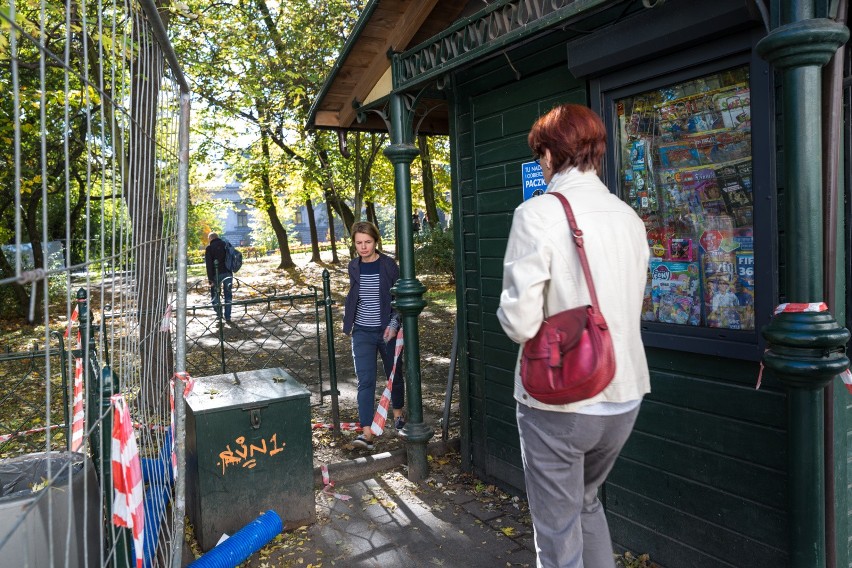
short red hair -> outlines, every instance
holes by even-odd
[[[536,121],[528,136],[528,144],[536,157],[543,157],[545,149],[550,150],[551,156],[551,167],[554,172],[560,172],[572,166],[576,167],[582,172],[593,170],[598,171],[606,149],[606,130],[601,118],[593,111],[586,106],[568,103],[555,107]]]

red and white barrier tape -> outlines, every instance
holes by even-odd
[[[79,451],[84,445],[85,416],[83,398],[84,385],[83,378],[83,359],[78,357],[75,361],[75,371],[73,387],[72,419],[71,436],[71,451]]]
[[[327,465],[321,465],[321,470],[323,481],[324,486],[322,493],[344,501],[350,500],[351,496],[335,492],[332,491],[334,484],[330,479]]]
[[[401,328],[397,334],[394,358],[394,363],[386,386],[381,397],[379,405],[376,410],[371,428],[375,436],[382,435],[387,418],[391,397],[393,382],[396,372],[397,367],[403,347],[403,331]]]
[[[68,338],[74,323],[78,321],[79,313],[79,304],[80,300],[78,300],[78,304],[72,312],[68,325],[64,334],[64,338]],[[79,345],[81,339],[80,334],[78,329],[77,341]]]
[[[54,430],[60,428],[64,428],[66,424],[56,424],[48,427],[39,427],[31,429],[8,434],[0,435],[0,443],[6,442],[16,437],[28,435],[43,432],[49,430]]]
[[[175,400],[174,396],[175,384],[175,378],[180,379],[184,384],[183,395],[184,399],[192,392],[194,385],[194,381],[188,373],[184,372],[176,372],[170,382],[170,428],[172,443],[171,460],[174,480],[176,480],[178,475],[177,466],[177,457],[175,449]]]
[[[777,306],[774,311],[774,316],[783,313],[823,312],[828,310],[828,306],[823,302],[814,302],[810,303],[783,303]],[[852,371],[846,369],[839,375],[849,393],[852,394]],[[762,377],[764,369],[764,364],[761,359],[755,390],[760,389],[762,382]]]
[[[135,550],[136,568],[144,568],[144,546],[143,537],[145,520],[144,509],[144,490],[140,459],[128,407],[122,394],[118,394],[111,397],[114,410],[112,434],[112,477],[114,489],[113,510],[113,524],[131,529]]]
[[[354,422],[341,422],[339,426],[339,430],[344,431],[356,431],[361,429],[360,423]],[[332,423],[312,423],[312,429],[335,429],[335,425]]]

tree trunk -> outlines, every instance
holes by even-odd
[[[372,223],[378,227],[378,222],[374,201],[365,201],[367,220]]]
[[[306,206],[309,224],[312,249],[312,253],[311,262],[320,263],[321,261],[318,236],[314,210],[311,199],[307,197],[306,202]]]
[[[275,198],[272,192],[268,168],[270,157],[269,136],[265,131],[261,131],[261,142],[264,164],[261,175],[261,182],[263,197],[266,204],[265,210],[269,218],[272,227],[277,239],[281,256],[281,261],[278,268],[283,269],[291,268],[295,266],[289,248],[289,242],[287,233],[277,214],[277,208],[275,202]]]
[[[168,384],[173,372],[173,351],[169,333],[160,332],[161,320],[168,304],[167,283],[167,258],[163,236],[164,220],[156,178],[157,138],[157,115],[160,86],[164,64],[162,53],[153,40],[134,26],[132,35],[139,54],[132,67],[136,71],[131,80],[129,156],[129,169],[125,187],[128,210],[131,220],[137,303],[141,391],[140,401],[141,421],[148,423],[159,417],[168,416]]]
[[[332,255],[332,264],[339,264],[339,259],[337,251],[337,247],[333,214],[333,210],[328,200],[326,200],[326,205],[329,228],[329,237],[331,245]]]
[[[41,202],[41,192],[33,192],[30,196],[26,203],[26,209],[23,216],[23,222],[31,247],[34,269],[39,269],[43,268],[44,264],[43,244],[41,238],[41,232],[38,225],[39,205]],[[34,305],[40,308],[44,298],[46,283],[42,278],[33,282],[30,287],[31,291],[27,296],[29,303],[21,306],[22,310],[26,315],[28,323],[34,323],[34,319],[30,319],[29,306]]]
[[[332,188],[326,190],[325,196],[327,201],[336,212],[341,219],[344,226],[344,232],[348,235],[352,225],[355,223],[355,218],[353,212],[345,202],[343,201]]]
[[[424,201],[429,224],[431,228],[436,227],[439,222],[438,213],[435,200],[434,185],[434,179],[428,143],[428,137],[422,134],[418,134],[418,144],[420,153],[423,181],[423,189]]]

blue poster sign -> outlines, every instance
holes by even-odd
[[[542,168],[536,161],[523,163],[522,164],[523,200],[525,201],[534,196],[543,194],[547,188],[543,175]]]

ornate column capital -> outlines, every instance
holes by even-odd
[[[844,25],[827,18],[816,18],[788,23],[773,30],[757,44],[756,49],[760,56],[776,67],[783,69],[808,66],[824,66],[849,37],[849,29]]]

